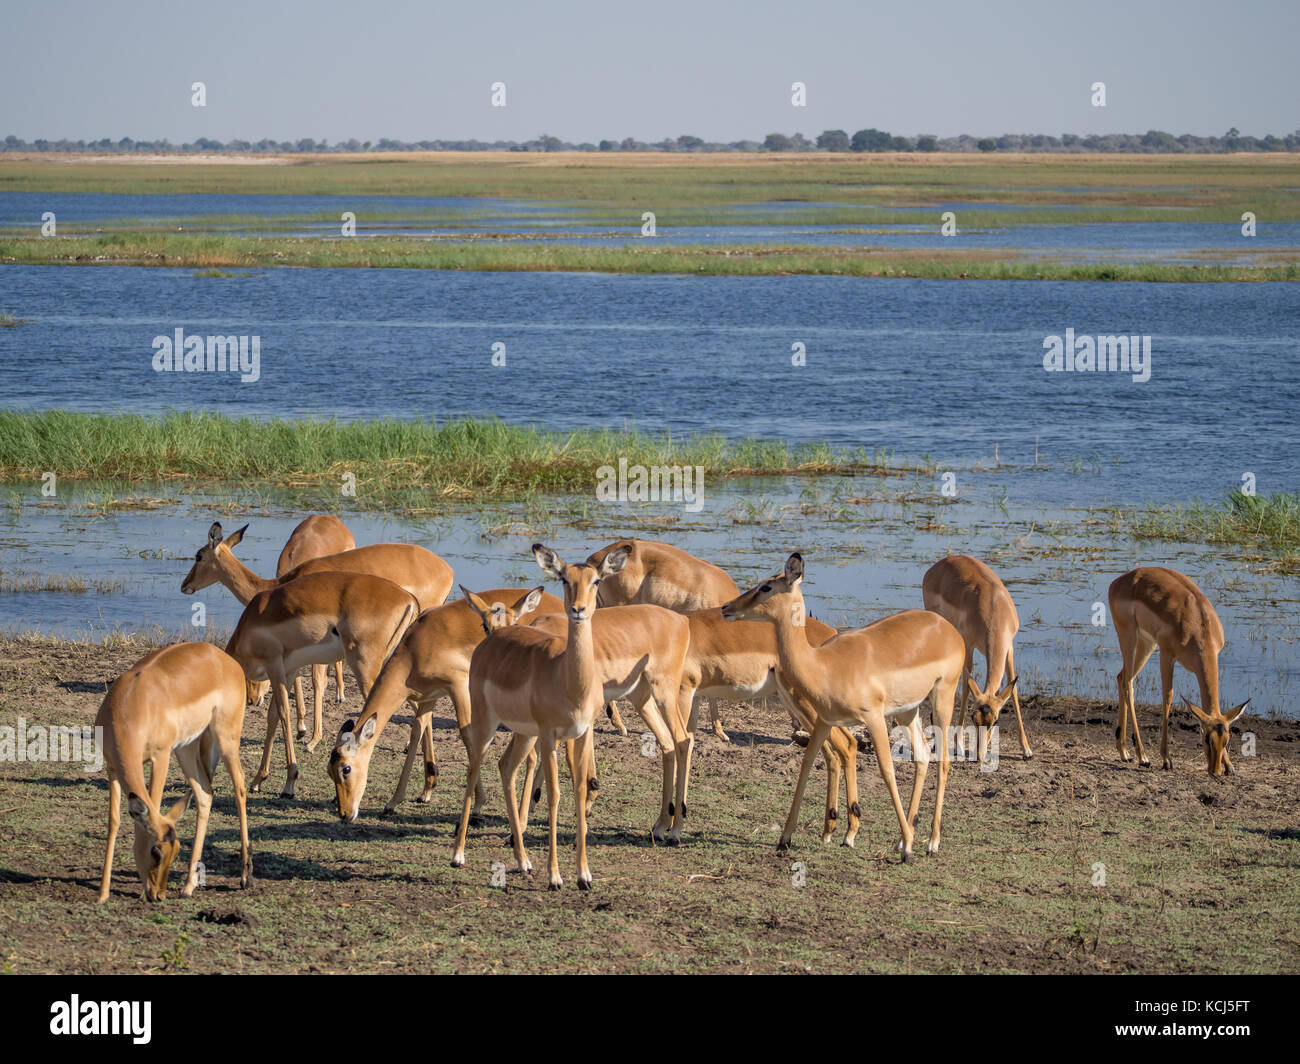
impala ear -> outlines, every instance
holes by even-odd
[[[184,796],[175,802],[163,818],[168,825],[174,827],[184,814],[188,808],[189,803],[192,796],[192,791],[187,791]]]
[[[1209,714],[1205,713],[1201,707],[1191,702],[1185,696],[1181,696],[1181,699],[1188,709],[1192,711],[1201,722],[1208,727],[1214,722]]]
[[[599,572],[602,577],[614,574],[623,569],[630,555],[630,546],[621,546],[607,554],[600,567]]]
[[[148,816],[149,812],[148,807],[136,794],[130,793],[128,797],[128,812],[134,820],[143,825],[148,825]]]
[[[214,522],[210,527],[208,538],[208,543],[210,547],[214,548],[223,540],[223,531],[220,522]]]
[[[462,585],[458,585],[463,595],[466,602],[481,618],[485,618],[490,611],[490,607],[488,603],[479,596]]]
[[[1225,715],[1227,723],[1231,724],[1239,717],[1249,704],[1251,700],[1249,699],[1228,711]]]
[[[978,700],[983,697],[983,693],[978,686],[973,677],[967,675],[967,683],[970,691],[974,697]]]
[[[534,543],[532,549],[535,559],[544,572],[556,579],[561,579],[563,571],[563,562],[555,551],[539,543]],[[608,564],[608,556],[605,563]]]
[[[1018,682],[1018,676],[1007,683],[1003,687],[996,695],[997,703],[999,708],[1009,699]]]
[[[370,717],[361,728],[359,734],[360,742],[367,742],[374,738],[377,731],[377,722],[375,717]]]
[[[515,606],[516,618],[521,618],[527,614],[534,612],[540,605],[544,591],[544,586],[538,586],[527,593]]]
[[[225,541],[227,547],[232,549],[240,543],[249,525],[247,523],[230,535]]]
[[[804,573],[804,562],[800,553],[796,552],[789,556],[785,565],[784,573],[787,579],[793,583],[802,580]]]

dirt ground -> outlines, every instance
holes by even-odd
[[[951,772],[940,856],[925,858],[936,770],[927,779],[913,865],[901,865],[893,851],[898,831],[872,752],[858,755],[863,823],[856,849],[819,843],[825,776],[819,759],[791,851],[774,849],[803,753],[778,706],[726,705],[731,744],[700,734],[682,847],[656,846],[649,836],[659,794],[660,759],[643,756],[640,723],[628,708],[629,737],[598,723],[599,795],[589,833],[592,892],[574,890],[571,791],[560,813],[562,892],[546,891],[544,809],[534,815],[527,842],[538,875],[493,875],[512,862],[497,774],[489,768],[485,823],[471,830],[465,869],[449,867],[466,758],[450,719],[434,719],[441,780],[430,805],[408,801],[393,817],[380,815],[397,779],[409,718],[399,715],[381,737],[359,821],[338,821],[325,768],[330,742],[301,757],[298,798],[282,801],[283,751],[278,749],[267,788],[249,801],[255,880],[248,891],[238,889],[238,838],[228,776],[220,772],[205,853],[207,883],[191,900],[179,897],[195,813],[181,821],[182,850],[164,903],[140,901],[124,811],[111,899],[94,904],[106,824],[107,782],[73,764],[0,762],[0,961],[5,972],[1294,972],[1300,970],[1300,724],[1242,718],[1231,741],[1236,775],[1211,779],[1190,716],[1177,713],[1171,726],[1172,772],[1121,764],[1114,748],[1115,703],[1030,696],[1024,704],[1035,758],[1021,760],[1012,718],[995,772],[960,763]],[[0,726],[90,724],[110,681],[145,653],[144,647],[0,641]],[[251,707],[245,722],[244,765],[250,776],[259,756],[266,711]],[[345,708],[327,699],[327,736],[361,706],[351,679]],[[1148,754],[1158,761],[1159,721],[1149,706],[1141,716]],[[180,773],[173,763],[168,798],[181,794]],[[912,766],[902,765],[899,780],[910,791]]]

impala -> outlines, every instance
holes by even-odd
[[[629,559],[620,572],[602,582],[598,595],[600,607],[639,604],[657,605],[683,614],[707,608],[718,607],[739,593],[738,587],[729,575],[719,567],[668,544],[650,540],[622,539],[603,548],[587,558],[588,563],[599,566],[611,551],[626,550]],[[710,704],[711,731],[722,741],[729,741],[723,726],[718,705],[716,699]],[[624,736],[628,733],[613,701],[606,706],[607,715]]]
[[[769,623],[724,619],[720,608],[689,612],[690,641],[677,702],[684,712],[690,706],[686,730],[688,738],[687,788],[701,696],[739,700],[779,696],[790,715],[811,733],[816,723],[816,709],[805,701],[798,701],[777,682],[778,652],[775,631]],[[857,742],[845,728],[833,728],[825,748],[828,785],[823,841],[829,841],[836,827],[840,772],[845,778],[850,820],[843,844],[853,847],[860,821],[856,773]],[[835,628],[807,617],[804,633],[810,645],[820,646],[838,634]]]
[[[351,668],[363,698],[367,697],[381,668],[420,611],[415,596],[391,581],[364,573],[324,572],[306,574],[256,594],[246,607],[226,649],[241,665],[250,685],[269,679],[273,688],[262,761],[251,786],[256,792],[268,775],[277,721],[282,719],[288,761],[287,782],[281,797],[293,798],[298,774],[288,703],[286,679],[304,665],[333,662],[342,656]]]
[[[271,589],[301,575],[324,572],[362,573],[389,579],[415,596],[421,611],[444,603],[452,583],[452,569],[444,560],[423,547],[396,543],[374,544],[312,559],[282,573],[274,580],[260,578],[236,558],[232,550],[241,542],[248,525],[242,527],[223,540],[222,526],[216,522],[210,528],[207,544],[196,553],[194,564],[182,584],[182,592],[189,595],[218,581],[227,587],[245,607],[257,593]],[[316,686],[314,698],[314,734],[306,749],[313,751],[322,739],[324,686]]]
[[[603,614],[601,642],[608,649],[638,643],[642,657],[659,633],[646,622],[658,614],[677,622],[677,676],[649,678],[642,670],[636,685],[648,684],[664,715],[648,710],[647,722],[665,750],[676,749],[684,760],[685,744],[675,700],[689,632],[684,618],[650,606],[597,611],[597,587],[602,579],[618,571],[626,561],[626,554],[615,550],[597,567],[586,563],[567,565],[550,549],[535,543],[533,553],[543,570],[563,583],[565,593],[566,632],[557,636],[533,627],[515,626],[496,630],[475,649],[470,666],[471,719],[465,736],[470,765],[452,865],[463,867],[466,833],[481,763],[499,722],[515,733],[500,762],[500,772],[510,821],[514,851],[520,872],[530,872],[515,787],[520,761],[539,741],[549,797],[549,887],[561,887],[556,841],[559,779],[554,746],[559,740],[581,740],[574,759],[579,767],[590,764],[591,726],[605,693],[597,661],[596,618]],[[586,771],[574,772],[578,882],[580,889],[589,889],[592,881],[586,855]],[[482,609],[472,596],[470,605]]]
[[[684,729],[685,715],[677,700],[690,639],[690,622],[684,615],[651,604],[600,608],[591,621],[598,675],[606,707],[615,699],[629,698],[653,733],[661,751],[663,770],[660,812],[652,828],[652,837],[675,847],[680,841],[680,830],[686,815],[685,801],[691,745]],[[565,745],[570,771],[586,773],[589,816],[597,787],[593,747],[589,747],[586,759],[579,764],[571,745]],[[528,626],[559,636],[566,635],[565,618],[555,615],[536,617]],[[533,765],[531,761],[525,777],[523,819],[527,823],[531,803],[540,799],[540,789],[533,791]],[[617,551],[607,558],[622,556]]]
[[[788,850],[812,764],[835,726],[865,725],[899,822],[901,837],[898,849],[904,862],[911,862],[913,833],[928,761],[928,747],[918,713],[924,701],[932,701],[933,721],[939,736],[940,767],[932,832],[926,852],[934,856],[939,851],[942,810],[950,764],[947,738],[966,650],[960,634],[945,618],[927,611],[911,610],[892,615],[863,628],[841,633],[819,647],[812,646],[803,630],[806,613],[801,587],[805,567],[800,553],[788,557],[784,570],[723,606],[721,614],[729,620],[761,620],[775,627],[778,658],[778,680],[798,704],[807,704],[817,714],[811,737],[803,758],[793,801],[777,849]],[[896,782],[887,725],[892,720],[908,728],[916,768],[909,810],[903,810]]]
[[[277,578],[281,577],[305,562],[355,549],[356,543],[353,534],[339,519],[331,515],[311,515],[297,525],[286,542],[277,562]],[[323,726],[323,703],[329,665],[312,665],[314,709],[314,736],[308,748],[313,749],[320,740]],[[294,680],[297,711],[298,739],[306,738],[306,705],[300,673]],[[339,660],[333,663],[336,685],[337,703],[344,703],[344,661]]]
[[[973,698],[972,719],[977,731],[977,758],[985,761],[990,730],[995,726],[1002,708],[1010,697],[1014,705],[1023,757],[1033,758],[1022,719],[1013,654],[1013,642],[1019,626],[1018,615],[1013,601],[1003,582],[984,562],[969,556],[955,555],[945,558],[931,567],[923,577],[922,591],[925,608],[946,618],[961,633],[965,646],[965,660],[961,682],[961,703],[958,721],[958,743],[965,721],[968,692]],[[973,678],[973,651],[978,648],[986,659],[986,684],[982,691]],[[1006,686],[1001,685],[1005,674],[1008,679]]]
[[[197,801],[198,819],[184,896],[191,896],[199,882],[201,860],[212,800],[213,778],[218,762],[223,760],[232,778],[241,839],[241,886],[247,887],[252,871],[247,822],[245,782],[239,752],[246,691],[244,675],[237,662],[212,643],[177,643],[155,651],[136,663],[111,686],[98,711],[94,724],[102,729],[109,789],[108,835],[98,902],[108,899],[123,786],[128,791],[128,809],[134,821],[134,858],[147,901],[164,899],[170,868],[180,849],[175,828],[192,795]],[[190,785],[190,792],[163,814],[160,805],[173,750]],[[151,779],[146,787],[143,762],[150,762]]]
[[[409,628],[402,641],[382,669],[356,722],[345,721],[329,761],[329,774],[335,782],[338,814],[342,820],[355,821],[366,786],[369,766],[379,735],[402,702],[413,701],[417,708],[411,727],[406,760],[396,789],[384,812],[391,813],[405,797],[407,782],[421,743],[425,762],[425,784],[418,801],[430,802],[437,779],[431,724],[432,710],[439,694],[447,694],[452,702],[458,727],[463,734],[470,718],[469,671],[471,654],[487,633],[483,621],[465,600],[457,600],[424,612]],[[503,589],[482,592],[479,598],[487,604],[490,627],[505,627],[534,612],[560,614],[563,602],[539,588],[534,591]],[[483,803],[484,796],[481,782],[476,793],[475,815]]]
[[[1183,700],[1202,725],[1202,738],[1211,777],[1233,771],[1228,750],[1230,727],[1246,708],[1250,699],[1223,713],[1219,708],[1218,657],[1225,643],[1224,629],[1211,603],[1191,579],[1175,570],[1159,567],[1141,567],[1119,576],[1109,587],[1109,605],[1124,664],[1117,678],[1119,694],[1119,719],[1116,730],[1116,745],[1124,762],[1132,759],[1126,748],[1127,722],[1132,721],[1134,745],[1141,765],[1148,766],[1137,721],[1133,683],[1157,647],[1160,652],[1162,703],[1161,756],[1163,769],[1173,769],[1167,746],[1175,662],[1180,664],[1196,678],[1200,691],[1200,705]]]

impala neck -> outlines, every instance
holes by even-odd
[[[805,690],[812,686],[810,682],[810,673],[814,665],[814,651],[808,641],[806,627],[795,626],[792,613],[783,613],[776,622],[776,638],[779,663],[781,670],[792,683]],[[801,592],[796,591],[792,606],[801,611],[801,616],[807,616]]]
[[[242,605],[246,605],[258,593],[276,586],[276,581],[259,577],[228,550],[218,552],[219,569],[221,583],[233,593]]]
[[[1220,713],[1218,665],[1217,656],[1211,653],[1202,652],[1201,675],[1197,677],[1199,683],[1202,709],[1206,714],[1215,714]]]
[[[594,687],[599,691],[601,687],[596,670],[591,616],[581,622],[577,622],[569,615],[564,667],[564,678],[567,695],[574,705],[586,708],[587,697]]]

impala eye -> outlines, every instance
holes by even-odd
[[[340,770],[341,774],[345,777],[350,776],[352,769],[350,765],[344,764]]]
[[[772,588],[770,584],[764,584],[760,589],[761,592],[766,593],[771,592]]]

